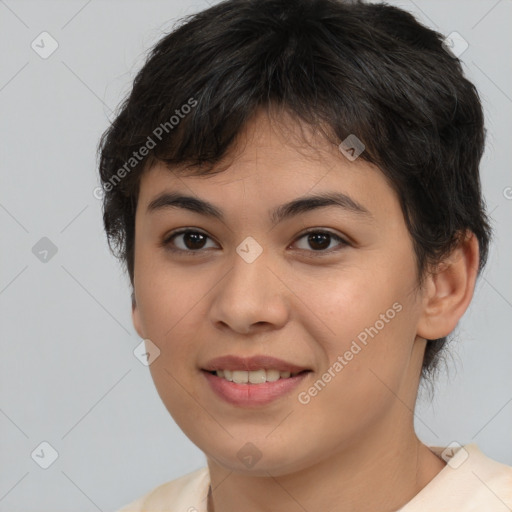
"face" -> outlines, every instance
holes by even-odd
[[[142,176],[136,216],[134,287],[136,304],[133,311],[134,325],[151,353],[155,344],[161,352],[149,367],[161,399],[180,428],[212,461],[232,471],[279,475],[311,466],[324,459],[353,450],[358,444],[378,439],[382,442],[401,429],[410,428],[406,404],[414,407],[424,346],[416,334],[421,305],[414,250],[396,195],[380,171],[360,158],[350,162],[335,146],[311,134],[308,145],[299,146],[298,126],[283,117],[285,130],[279,129],[260,113],[250,122],[220,174],[206,177],[187,176],[158,164]],[[323,201],[305,201],[288,205],[311,196],[323,196]],[[177,196],[193,196],[195,203],[179,200]]]

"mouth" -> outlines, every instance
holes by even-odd
[[[211,360],[200,369],[213,393],[225,402],[238,407],[255,407],[267,405],[276,400],[290,394],[313,370],[287,361],[269,356],[260,355],[249,357],[243,357],[228,355]]]
[[[275,382],[279,380],[292,378],[302,374],[310,372],[310,370],[304,370],[295,372],[285,371],[280,371],[276,369],[261,369],[249,371],[245,370],[231,370],[225,369],[223,370],[216,370],[212,371],[204,370],[211,374],[230,382],[234,382],[236,384],[255,384],[253,385],[263,384],[269,382]]]
[[[272,371],[262,369],[253,371],[233,370],[231,377],[243,382],[237,382],[233,380],[228,380],[225,376],[226,370],[207,371],[203,370],[202,372],[209,387],[218,398],[232,406],[248,408],[265,406],[279,399],[290,395],[307,377],[311,370],[304,370],[297,373]],[[271,379],[275,377],[278,372],[279,378],[273,381],[267,379],[267,371]],[[252,374],[252,381],[259,380],[259,382],[249,382],[250,374]],[[227,370],[229,378],[230,370]],[[222,375],[218,377],[217,372]]]

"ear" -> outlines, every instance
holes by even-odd
[[[132,303],[132,322],[136,331],[141,338],[145,339],[146,337],[142,328],[142,324],[140,316],[140,312],[137,303],[134,290],[131,295]]]
[[[478,241],[473,233],[469,231],[460,237],[459,245],[425,278],[423,289],[423,309],[418,323],[417,334],[423,338],[431,340],[442,338],[451,333],[466,310],[473,296],[479,265],[479,248]]]

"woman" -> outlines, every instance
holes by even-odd
[[[476,445],[427,447],[414,432],[414,410],[420,378],[431,378],[443,345],[470,303],[478,274],[486,262],[490,232],[480,188],[479,164],[484,148],[483,116],[479,96],[441,35],[419,24],[409,13],[387,5],[327,0],[227,0],[193,16],[158,43],[152,51],[120,113],[102,139],[100,169],[104,195],[104,223],[111,245],[127,267],[132,286],[133,323],[146,346],[145,356],[161,399],[180,428],[206,455],[207,467],[154,489],[121,511],[334,510],[338,511],[505,510],[512,508],[512,469],[485,456]]]

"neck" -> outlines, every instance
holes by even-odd
[[[420,442],[411,427],[411,435],[405,437],[395,432],[390,438],[373,436],[374,442],[365,439],[356,444],[341,449],[328,458],[301,471],[280,476],[251,476],[230,471],[208,458],[212,490],[208,500],[208,512],[232,512],[240,510],[247,512],[258,512],[280,510],[303,512],[307,510],[335,510],[339,512],[372,512],[376,510],[394,512],[407,503],[443,469],[445,463]]]

